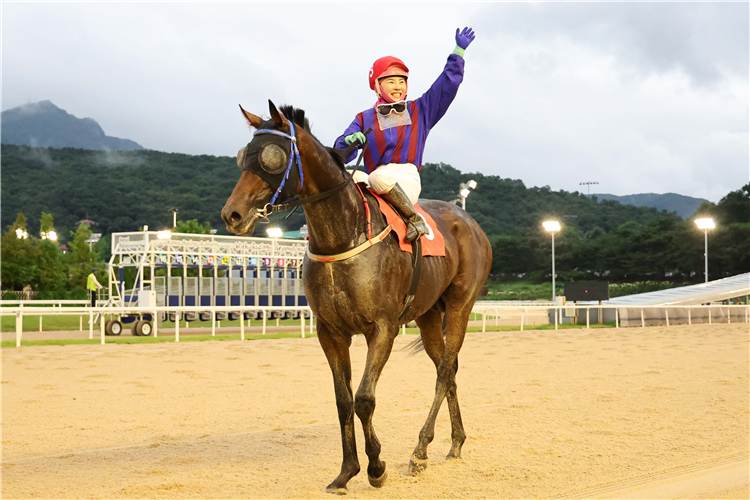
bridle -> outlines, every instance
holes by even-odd
[[[272,213],[295,208],[330,197],[342,191],[352,182],[355,172],[360,168],[365,151],[369,145],[365,144],[355,167],[349,176],[344,172],[345,179],[341,184],[329,190],[301,199],[298,194],[284,203],[276,204],[291,174],[294,180],[299,175],[299,186],[297,193],[302,189],[304,182],[304,177],[294,124],[289,120],[290,134],[272,129],[260,129],[255,131],[253,136],[268,134],[276,135],[288,139],[290,143],[290,152],[287,166],[271,200],[262,207],[257,209],[256,217],[268,221],[268,216]],[[267,169],[260,160],[257,166],[253,164],[247,167],[243,166],[243,170],[249,170],[259,176],[273,187],[275,178],[280,172]],[[356,147],[358,143],[354,142],[343,152],[344,158]],[[297,171],[292,169],[296,161]],[[368,129],[365,133],[366,136],[372,129]]]

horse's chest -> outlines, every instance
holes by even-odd
[[[307,267],[303,276],[303,281],[308,301],[315,314],[330,323],[342,321],[350,325],[375,321],[382,312],[391,308],[394,298],[393,281],[388,279],[374,266],[362,266],[355,262],[340,262],[335,265],[315,263]]]

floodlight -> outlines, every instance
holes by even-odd
[[[696,219],[695,222],[698,228],[703,230],[714,229],[715,227],[715,223],[713,219],[711,218],[705,218],[701,219]]]
[[[560,231],[561,227],[558,221],[547,221],[543,222],[543,227],[544,227],[546,231],[551,232]]]
[[[49,240],[56,241],[57,239],[57,234],[54,230],[47,232],[47,237]]]
[[[16,236],[19,239],[27,239],[28,237],[28,233],[24,229],[18,228],[15,230]]]
[[[171,231],[167,230],[162,230],[157,232],[157,238],[160,239],[170,239],[171,237]]]
[[[462,188],[459,193],[461,197],[467,197],[470,193],[469,189],[467,188]]]
[[[272,227],[267,229],[267,235],[272,238],[277,238],[282,236],[283,232],[281,228],[276,227]]]
[[[477,182],[474,180],[470,180],[468,183],[468,187],[472,189],[476,189],[477,185]]]

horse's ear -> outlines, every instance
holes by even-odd
[[[262,123],[262,119],[259,117],[255,115],[244,110],[241,105],[239,106],[244,116],[250,125],[255,128],[259,128],[260,124]]]
[[[274,124],[277,128],[281,128],[285,124],[287,123],[287,120],[283,113],[279,112],[272,101],[269,98],[269,110]]]

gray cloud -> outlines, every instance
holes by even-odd
[[[731,73],[747,79],[750,41],[748,25],[750,6],[747,2],[729,3],[671,3],[601,2],[572,4],[564,3],[522,4],[518,3],[489,6],[484,14],[477,17],[477,28],[490,33],[515,36],[528,40],[540,40],[551,43],[562,36],[574,44],[586,45],[618,59],[622,72],[663,73],[678,70],[685,72],[695,85],[712,86]]]
[[[645,192],[674,192],[716,200],[747,182],[750,147],[748,139],[748,4],[684,3],[400,4],[394,25],[384,29],[372,21],[394,4],[293,3],[148,4],[100,3],[9,3],[3,7],[2,109],[47,99],[76,116],[94,118],[109,136],[131,139],[152,150],[232,156],[251,136],[236,104],[256,114],[267,114],[267,99],[305,108],[318,138],[330,145],[359,112],[375,102],[367,82],[367,72],[374,59],[388,54],[401,57],[411,67],[409,98],[416,98],[430,87],[454,46],[453,37],[456,26],[473,25],[478,37],[466,53],[466,75],[458,96],[427,142],[425,161],[449,163],[460,170],[523,180],[528,185],[548,185],[555,189],[577,190],[581,181],[600,181],[599,192],[626,194]]]

